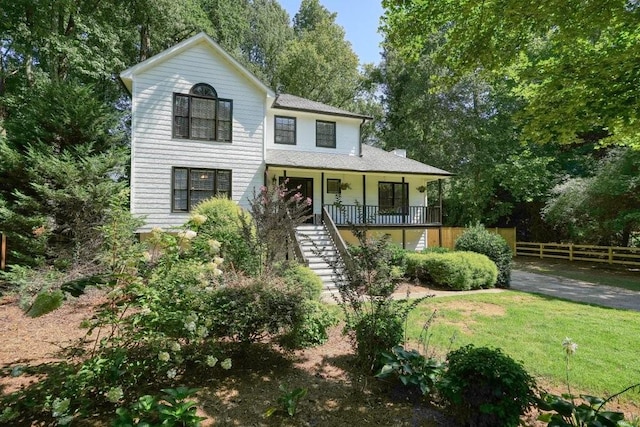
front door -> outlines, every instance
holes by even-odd
[[[286,188],[293,191],[292,195],[293,195],[299,192],[304,199],[308,198],[311,200],[311,204],[308,206],[307,213],[311,217],[305,222],[310,223],[314,223],[313,216],[313,178],[286,177],[288,178],[280,178],[280,182],[284,182],[286,180]]]

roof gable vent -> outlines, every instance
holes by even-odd
[[[406,149],[395,149],[391,152],[396,156],[405,158],[407,157],[407,153]]]

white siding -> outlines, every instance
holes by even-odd
[[[146,217],[147,224],[139,231],[146,231],[155,226],[167,228],[181,225],[189,214],[171,212],[171,199],[172,167],[190,167],[232,170],[232,186],[233,198],[245,207],[254,187],[262,186],[264,167],[263,144],[264,140],[265,94],[254,85],[238,74],[237,70],[205,45],[198,45],[165,61],[150,69],[135,76],[133,88],[132,181],[131,209],[134,214]],[[207,83],[214,87],[219,97],[233,100],[233,130],[232,143],[178,139],[172,139],[173,93],[187,93],[195,83]]]
[[[359,155],[360,133],[360,125],[362,120],[358,119],[326,115],[314,114],[296,111],[273,109],[269,109],[267,117],[268,124],[267,141],[267,148],[272,149],[294,150],[338,154]],[[296,117],[296,145],[278,144],[274,143],[274,124],[275,116]],[[316,120],[336,122],[336,147],[332,148],[316,147]]]

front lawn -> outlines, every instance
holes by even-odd
[[[469,344],[501,348],[506,354],[522,362],[530,374],[544,381],[559,392],[565,392],[565,360],[561,343],[567,336],[578,344],[577,352],[570,360],[570,382],[573,390],[601,396],[607,396],[635,383],[640,383],[640,367],[638,356],[640,345],[640,312],[613,309],[598,307],[513,291],[503,293],[468,295],[427,299],[409,317],[407,335],[412,340],[417,340],[426,319],[437,309],[437,316],[430,328],[430,350],[442,355],[449,349]],[[625,393],[622,400],[639,402],[640,393]]]

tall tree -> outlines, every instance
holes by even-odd
[[[640,4],[636,1],[614,0],[548,0],[535,4],[514,0],[491,2],[435,0],[384,0],[385,13],[383,24],[389,43],[408,57],[417,58],[425,52],[447,70],[440,82],[450,84],[475,71],[513,79],[516,84],[513,92],[526,101],[519,115],[524,137],[531,141],[569,143],[580,141],[640,146],[640,128],[636,125],[640,108],[640,99],[637,95],[637,84],[640,74],[637,59],[640,55]]]
[[[410,157],[450,171],[457,175],[445,185],[445,220],[448,225],[462,226],[477,221],[490,225],[513,225],[520,220],[513,215],[516,206],[542,199],[553,180],[551,156],[538,146],[526,146],[518,144],[519,130],[511,118],[519,103],[509,93],[510,88],[506,82],[489,83],[478,74],[470,74],[446,90],[438,86],[435,81],[444,71],[425,54],[416,61],[408,61],[388,47],[382,67],[383,89],[386,115],[383,124],[381,137],[387,148],[406,148]]]
[[[296,36],[283,50],[280,62],[279,75],[280,91],[307,98],[339,107],[348,107],[356,97],[360,81],[357,55],[353,52],[350,43],[346,41],[344,29],[335,22],[336,14],[330,12],[316,0],[303,0],[298,13],[294,16],[294,29]]]

